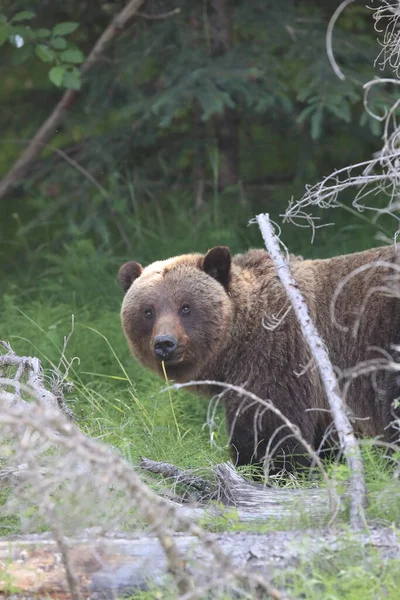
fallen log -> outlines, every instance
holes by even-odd
[[[148,535],[135,536],[127,534],[116,537],[96,537],[93,531],[90,536],[65,540],[68,550],[69,558],[82,598],[114,598],[145,589],[150,585],[162,585],[166,580],[168,566],[163,549],[156,536]],[[243,532],[211,534],[215,541],[237,567],[256,572],[269,578],[278,570],[296,566],[328,548],[330,553],[341,550],[350,540],[339,531],[326,530],[304,531],[273,531],[263,534]],[[70,592],[57,542],[45,534],[11,539],[0,539],[0,596],[20,600],[31,598],[70,598]],[[204,582],[210,578],[215,560],[213,553],[201,545],[197,537],[179,533],[174,535],[174,541],[187,564],[188,571],[203,573]],[[354,533],[350,539],[366,551],[372,548],[378,552],[383,561],[400,557],[400,545],[395,531],[391,528],[381,528],[362,533]],[[218,581],[223,589],[223,579]]]
[[[215,502],[236,510],[238,521],[256,521],[262,523],[272,521],[277,524],[284,521],[297,525],[300,517],[304,519],[311,518],[314,525],[326,523],[332,517],[329,508],[326,489],[321,487],[287,488],[277,487],[267,487],[248,480],[241,476],[230,462],[214,465],[208,472],[209,478],[200,477],[196,471],[184,470],[165,462],[157,462],[143,457],[140,462],[141,469],[161,476],[165,478],[177,501],[189,500],[189,504],[183,504],[181,509],[187,516],[197,519],[205,515],[213,516],[222,513]],[[338,512],[345,508],[342,503],[337,502]]]

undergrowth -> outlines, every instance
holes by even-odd
[[[375,550],[361,547],[352,541],[350,536],[343,549],[337,551],[331,548],[327,548],[320,552],[311,560],[305,560],[297,567],[283,571],[278,577],[279,584],[294,597],[309,600],[397,600],[400,581],[400,560],[396,559],[389,560],[384,563]]]

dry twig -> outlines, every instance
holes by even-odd
[[[397,76],[399,76],[400,68],[400,33],[398,23],[400,16],[400,5],[398,0],[379,0],[379,6],[374,11],[373,17],[375,21],[374,28],[379,33],[384,32],[383,40],[377,40],[382,48],[375,62],[380,65],[383,70],[387,64],[391,67]],[[384,25],[381,29],[381,20],[383,20]]]
[[[326,47],[328,58],[333,70],[339,79],[345,80],[345,76],[340,69],[334,57],[332,46],[332,38],[333,30],[337,20],[342,12],[355,0],[344,0],[338,7],[335,11],[330,20],[327,31],[326,38]]]
[[[11,346],[8,342],[0,341],[0,346],[6,350],[5,354],[0,355],[0,392],[2,392],[3,396],[8,398],[11,404],[17,403],[22,405],[26,403],[22,393],[22,382],[26,380],[25,386],[32,390],[36,397],[38,397],[43,405],[49,407],[59,407],[68,417],[72,418],[72,411],[67,406],[64,396],[64,389],[70,390],[71,386],[66,380],[67,373],[63,376],[58,368],[54,368],[53,378],[52,391],[48,390],[45,385],[45,376],[39,359],[35,357],[18,356],[13,350]],[[15,372],[6,378],[4,374],[11,369]],[[13,391],[6,391],[10,386]]]
[[[165,13],[161,13],[155,14],[144,13],[140,11],[136,12],[137,16],[143,18],[147,20],[164,20],[181,13],[181,9],[178,7]]]

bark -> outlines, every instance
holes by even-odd
[[[66,91],[52,113],[41,126],[23,153],[6,176],[0,183],[0,199],[4,197],[14,186],[18,184],[28,171],[32,163],[40,154],[43,148],[54,135],[57,131],[57,127],[79,95],[79,91],[70,89]],[[128,22],[137,12],[145,0],[130,0],[123,10],[116,17],[103,33],[98,40],[81,68],[81,75],[85,75],[100,58],[106,46],[118,35]]]

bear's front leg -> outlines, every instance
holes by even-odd
[[[294,435],[290,428],[284,425],[278,417],[269,411],[263,409],[261,412],[255,404],[246,400],[240,401],[226,398],[225,403],[228,432],[233,463],[238,466],[269,463],[269,473],[271,474],[283,471],[291,472],[295,470],[310,467],[312,461],[300,441]],[[313,436],[312,425],[309,420],[304,423],[293,423],[298,427],[306,441],[313,447]]]

